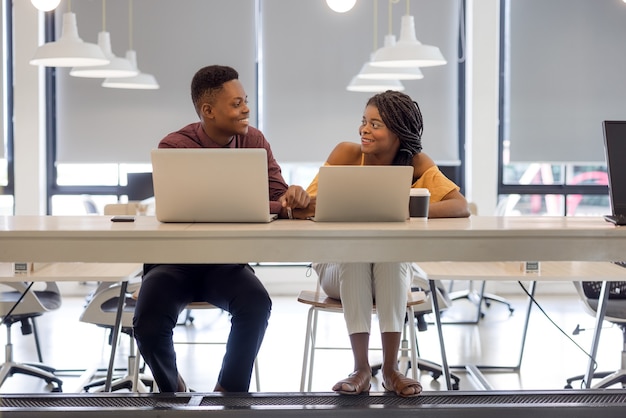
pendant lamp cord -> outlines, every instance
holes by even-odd
[[[388,19],[389,35],[392,35],[392,4],[398,3],[401,0],[389,0],[388,7]]]
[[[374,0],[374,11],[373,16],[374,20],[373,29],[374,27],[373,36],[373,51],[376,51],[377,49],[378,26],[378,0]]]
[[[102,0],[102,31],[105,32],[106,32],[106,0]]]
[[[129,50],[133,50],[133,0],[129,0]]]

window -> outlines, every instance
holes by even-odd
[[[502,84],[501,92],[503,105],[501,111],[501,179],[499,187],[499,214],[544,215],[602,215],[609,212],[606,171],[602,134],[602,120],[623,119],[623,102],[626,92],[623,76],[626,65],[622,44],[626,37],[626,26],[622,25],[626,9],[623,3],[610,0],[530,0],[518,1],[502,0],[501,5],[503,29],[501,42]]]
[[[189,83],[196,70],[204,65],[223,64],[236,68],[249,97],[250,106],[254,114],[251,122],[265,133],[282,168],[286,180],[306,187],[334,146],[341,141],[359,141],[357,131],[366,101],[372,94],[347,92],[345,87],[371,54],[373,1],[360,2],[347,14],[333,13],[323,1],[295,2],[291,0],[250,0],[210,2],[203,0],[186,0],[185,8],[174,7],[175,1],[134,0],[133,38],[140,69],[156,76],[161,88],[149,91],[106,89],[96,80],[69,76],[69,69],[56,69],[56,110],[57,114],[55,172],[49,185],[53,214],[83,211],[84,195],[91,195],[98,209],[110,199],[122,198],[126,175],[144,164],[149,171],[149,152],[166,134],[198,119],[189,97]],[[422,42],[439,46],[448,62],[446,66],[423,69],[425,79],[405,82],[406,92],[417,100],[425,117],[424,150],[439,163],[459,165],[458,52],[460,0],[449,1],[413,0],[410,9],[416,20],[416,31]],[[108,2],[106,28],[110,32],[113,52],[120,57],[128,47],[127,3]],[[76,13],[79,33],[84,41],[95,42],[102,23],[102,10],[91,2],[72,2],[72,12]],[[380,47],[387,28],[399,34],[401,17],[406,11],[404,2],[394,1],[392,29],[387,27],[387,1],[380,0]],[[163,31],[168,22],[186,22],[174,31]],[[59,30],[62,13],[57,13],[56,19]],[[69,201],[73,203],[66,209],[60,207]]]

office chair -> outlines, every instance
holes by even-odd
[[[594,372],[591,379],[602,379],[591,387],[595,389],[600,388],[607,388],[616,384],[621,384],[621,388],[626,388],[626,282],[609,282],[608,285],[609,296],[606,307],[605,316],[605,320],[615,324],[620,328],[623,336],[623,343],[621,355],[621,362],[620,369],[616,371],[600,372]],[[595,316],[598,305],[600,290],[602,282],[574,282],[574,285],[583,303],[585,309],[590,315]],[[579,375],[567,379],[567,383],[565,388],[572,388],[572,382],[584,379],[585,375]]]
[[[26,282],[6,282],[1,284],[6,290],[0,291],[0,317],[2,317],[2,324],[6,326],[7,332],[5,351],[5,361],[0,368],[0,387],[5,382],[7,378],[15,374],[24,374],[43,379],[49,384],[55,384],[51,391],[62,392],[62,380],[54,375],[55,369],[51,367],[41,364],[42,360],[35,321],[35,317],[40,316],[46,312],[58,309],[61,305],[61,299],[60,290],[55,282],[47,282],[44,290],[33,290]],[[22,327],[22,332],[25,336],[33,331],[40,363],[18,363],[13,360],[13,347],[11,337],[11,328],[13,324],[21,321]]]
[[[128,335],[130,339],[130,344],[126,374],[111,381],[110,386],[112,392],[124,389],[134,392],[146,393],[154,391],[154,384],[152,378],[143,374],[143,370],[140,366],[140,357],[136,353],[136,348],[132,325],[132,321],[136,300],[132,294],[140,287],[140,280],[135,280],[129,283],[125,297],[124,310],[122,314],[122,333]],[[89,323],[106,328],[109,332],[109,344],[112,344],[111,337],[115,322],[120,293],[121,283],[102,282],[87,298],[86,305],[79,318],[81,322]],[[100,379],[91,381],[83,387],[84,391],[100,392],[104,390],[107,380]]]
[[[96,203],[90,195],[83,195],[82,197],[83,205],[87,214],[99,214],[99,210],[97,205]]]
[[[158,389],[151,376],[145,373],[145,364],[141,365],[141,355],[137,353],[132,323],[137,297],[140,290],[141,282],[140,277],[138,276],[129,283],[125,297],[124,310],[122,316],[122,332],[130,337],[130,344],[127,369],[125,375],[118,377],[110,382],[111,391],[126,390],[139,393],[154,392]],[[114,325],[120,293],[120,283],[103,283],[88,297],[86,306],[80,317],[81,322],[90,323],[107,328],[111,331]],[[105,380],[100,379],[89,382],[82,388],[88,392],[100,392],[104,390],[106,384]],[[173,341],[176,344],[226,345],[225,341],[217,340],[215,341]],[[188,305],[187,310],[206,309],[220,309],[216,306],[203,302],[195,302]],[[256,389],[260,392],[260,374],[257,360],[255,359],[254,368]]]

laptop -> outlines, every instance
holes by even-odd
[[[626,225],[626,121],[604,121],[603,126],[604,140],[609,190],[609,197],[612,213],[611,215],[606,215],[604,219],[617,225]]]
[[[410,191],[412,181],[413,167],[409,166],[321,166],[319,172],[315,215],[312,219],[318,222],[405,222],[409,216],[408,212]]]
[[[266,149],[208,149],[204,148],[184,149],[162,149],[151,150],[156,218],[161,222],[186,222],[263,223],[272,221],[276,216],[269,213],[269,198],[267,160]]]

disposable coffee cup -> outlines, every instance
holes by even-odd
[[[430,193],[427,188],[410,188],[409,213],[410,218],[418,218],[427,219],[429,210]]]

